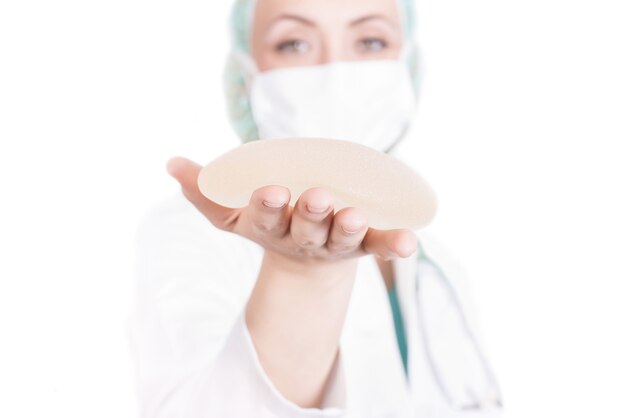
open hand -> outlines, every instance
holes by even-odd
[[[333,206],[333,198],[330,192],[321,188],[309,188],[299,197],[294,207],[289,206],[291,196],[288,188],[277,185],[270,185],[260,188],[253,192],[248,206],[241,208],[228,208],[220,205],[205,197],[198,188],[197,181],[201,166],[185,158],[177,157],[168,161],[167,170],[181,185],[183,193],[190,202],[217,228],[240,235],[257,243],[266,249],[302,263],[329,262],[371,254],[387,260],[398,257],[404,258],[414,253],[417,247],[417,238],[410,229],[380,230],[368,227],[366,216],[362,210],[352,207],[347,207],[335,212]]]

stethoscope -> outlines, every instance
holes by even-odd
[[[431,337],[425,315],[423,304],[421,300],[420,283],[425,277],[420,277],[419,268],[416,274],[417,308],[418,324],[421,329],[422,341],[426,358],[437,386],[451,407],[460,410],[478,410],[490,407],[502,407],[501,393],[494,374],[483,352],[463,310],[461,302],[454,286],[440,267],[426,255],[420,243],[417,259],[418,265],[422,268],[431,268],[437,281],[443,287],[447,297],[451,303],[460,325],[461,330],[471,347],[473,353],[480,366],[483,380],[486,384],[483,394],[479,394],[477,389],[468,384],[464,387],[466,396],[462,399],[454,395],[448,382],[450,377],[441,372],[441,368],[437,363],[435,354],[432,348]]]

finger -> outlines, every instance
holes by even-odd
[[[174,157],[167,162],[167,172],[180,183],[183,193],[188,200],[204,215],[216,226],[223,229],[228,229],[235,221],[234,217],[239,211],[219,205],[206,197],[200,192],[197,181],[200,171],[202,167],[194,162],[182,157]]]
[[[381,230],[370,228],[365,236],[363,243],[363,248],[368,252],[376,255],[386,260],[389,260],[398,257],[404,258],[408,257],[416,251],[417,247],[417,238],[411,230],[405,229]]]
[[[260,188],[253,192],[247,209],[249,218],[256,233],[267,236],[276,237],[283,237],[287,232],[289,227],[290,215],[290,209],[288,204],[291,198],[290,192],[286,187],[271,185]]]
[[[310,249],[315,249],[324,246],[326,243],[333,214],[333,199],[331,193],[321,188],[311,188],[302,193],[295,205],[291,220],[290,230],[291,236],[295,243],[303,248]]]
[[[352,207],[348,207],[340,210],[334,215],[330,233],[327,243],[327,247],[331,252],[338,253],[346,253],[360,250],[366,253],[361,248],[361,244],[364,237],[367,232],[367,217],[361,210]]]

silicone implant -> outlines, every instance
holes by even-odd
[[[366,213],[370,227],[381,229],[392,229],[401,228],[418,229],[428,224],[434,217],[437,204],[434,192],[420,175],[401,161],[387,154],[359,144],[342,140],[311,138],[289,138],[252,141],[223,154],[202,169],[198,179],[199,190],[208,198],[224,206],[234,208],[247,206],[252,194],[256,189],[268,185],[279,185],[289,188],[291,195],[290,205],[294,205],[302,192],[313,187],[324,188],[333,194],[335,211],[348,207],[358,207]]]

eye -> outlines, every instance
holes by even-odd
[[[358,40],[356,45],[357,49],[361,52],[379,52],[387,48],[388,44],[385,40],[380,38],[369,37]]]
[[[311,45],[307,42],[303,40],[296,39],[290,40],[279,43],[275,48],[277,52],[287,54],[302,54],[307,52],[311,50]]]

